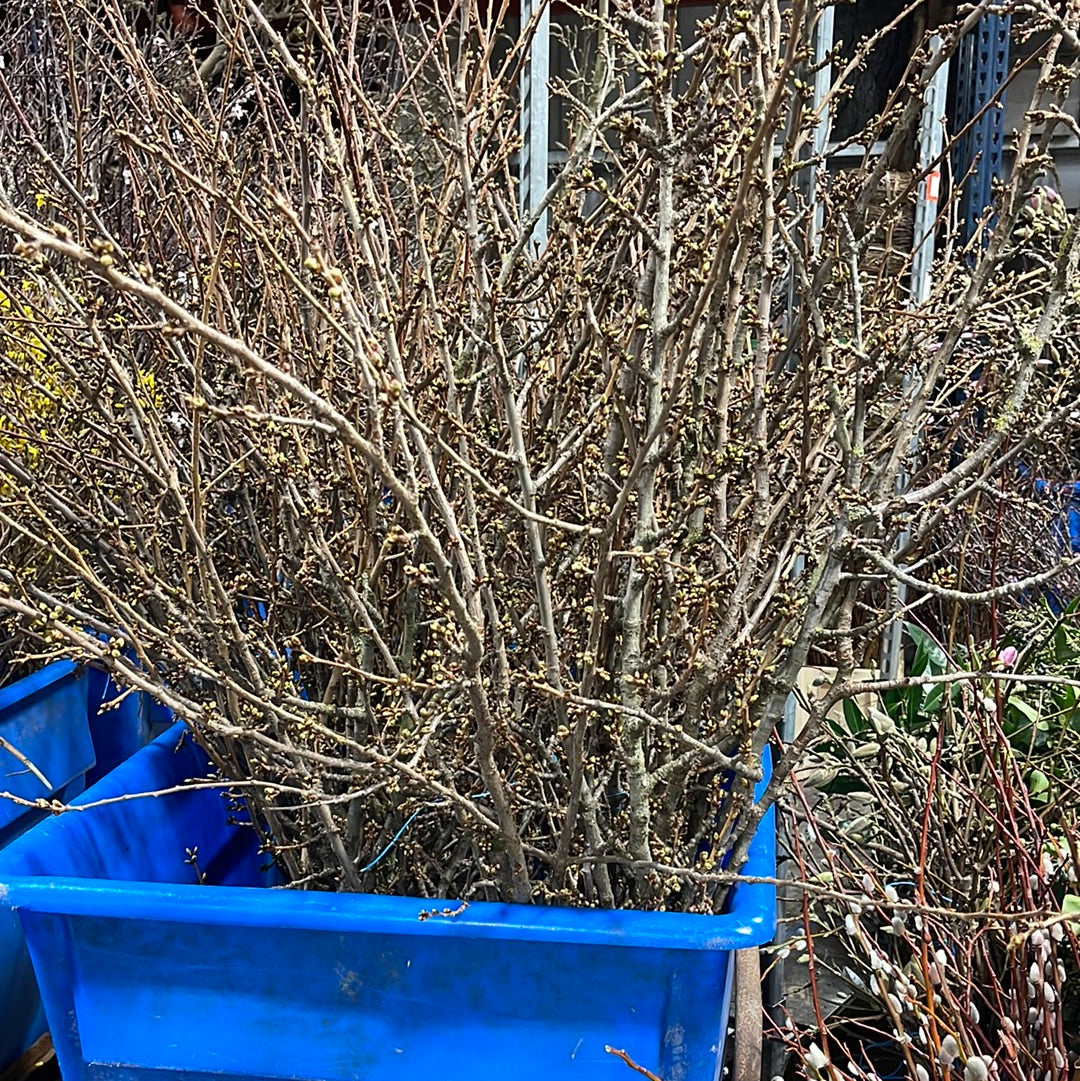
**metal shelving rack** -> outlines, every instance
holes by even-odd
[[[992,204],[994,182],[1002,173],[1004,145],[1004,83],[1009,69],[1011,15],[992,15],[983,16],[976,28],[962,42],[956,58],[956,71],[952,127],[955,132],[965,131],[952,156],[952,170],[956,183],[964,183],[960,210],[963,238],[968,241],[975,233],[987,208]]]

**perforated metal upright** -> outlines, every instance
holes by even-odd
[[[818,124],[814,131],[813,151],[815,158],[824,161],[831,131],[831,109],[826,103],[826,98],[832,84],[833,76],[832,67],[827,61],[834,44],[835,9],[827,6],[819,13],[813,34],[815,74],[814,83],[813,109],[818,118]],[[825,166],[815,163],[806,169],[808,188],[808,198],[814,208],[810,241],[810,249],[815,250],[824,218],[824,203],[818,196],[818,171]]]
[[[925,94],[919,129],[918,167],[922,175],[915,209],[914,244],[911,277],[911,297],[914,304],[920,304],[929,299],[941,181],[941,161],[947,120],[946,105],[950,63],[947,58],[938,69]],[[935,34],[930,43],[931,54],[935,57],[941,55],[942,39]]]
[[[522,218],[526,220],[536,211],[548,187],[549,141],[550,3],[545,0],[522,0],[520,15],[522,34],[526,33],[535,13],[539,10],[527,60],[520,76],[520,99],[519,130],[521,136],[519,198]],[[531,239],[534,250],[542,248],[548,238],[546,216],[541,216],[534,227]]]
[[[961,44],[956,60],[953,130],[957,132],[967,128],[952,156],[953,175],[957,183],[964,182],[960,209],[962,232],[965,240],[972,237],[986,209],[993,203],[993,181],[1001,175],[1004,145],[1004,84],[1009,63],[1011,15],[986,15]]]
[[[827,102],[827,96],[833,81],[833,69],[828,60],[834,45],[834,7],[828,6],[818,11],[811,11],[807,17],[812,20],[814,79],[811,107],[818,123],[814,130],[812,148],[813,160],[800,169],[798,176],[799,189],[808,206],[812,209],[807,222],[806,250],[809,255],[816,251],[824,217],[824,203],[819,197],[819,175],[826,170],[826,159],[832,120],[832,111]],[[796,702],[794,694],[788,694],[779,728],[781,737],[786,744],[796,737]],[[789,318],[798,306],[794,275],[789,281]],[[798,580],[805,570],[805,557],[800,554],[794,560],[791,573],[793,579]]]
[[[950,63],[947,59],[938,69],[926,90],[919,128],[918,169],[922,173],[915,210],[914,237],[911,277],[911,303],[917,306],[929,299],[932,285],[932,269],[935,247],[935,232],[938,216],[942,157],[947,119],[946,104]],[[900,673],[900,659],[903,646],[903,622],[897,619],[885,631],[882,655],[882,674],[884,678],[894,678]],[[934,57],[940,55],[942,39],[935,35],[929,44]],[[897,584],[897,603],[902,607],[906,600],[906,586]],[[902,471],[897,478],[897,490],[902,491],[907,485],[907,476]],[[910,535],[905,531],[898,537],[897,544],[902,550]],[[913,372],[905,380],[905,389],[917,375]],[[913,455],[917,449],[917,440],[909,447]]]

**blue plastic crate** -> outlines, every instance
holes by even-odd
[[[220,790],[194,789],[179,794],[119,802],[43,822],[0,858],[0,894],[16,908],[25,929],[65,1080],[192,1078],[426,1079],[457,1081],[509,1077],[516,1081],[627,1080],[628,1068],[604,1049],[616,1046],[667,1081],[714,1081],[721,1066],[733,972],[731,950],[769,942],[775,929],[775,889],[758,883],[737,886],[727,915],[709,916],[474,903],[455,916],[420,917],[445,902],[373,895],[312,893],[263,888],[275,879],[250,827],[232,825],[238,812]],[[205,760],[177,726],[111,773],[82,798],[87,801],[170,787],[205,772]],[[772,876],[775,870],[774,820],[770,810],[751,848],[747,875]]]
[[[29,760],[48,781],[47,786],[14,754],[0,746],[0,790],[26,800],[66,798],[82,790],[86,775],[95,765],[96,757],[90,730],[87,678],[70,662],[55,662],[25,678],[0,689],[0,736]],[[35,816],[33,811],[10,799],[0,799],[0,845],[9,842],[16,833],[27,827]]]
[[[161,730],[167,713],[142,694],[122,695],[106,675],[61,660],[0,689],[0,736],[35,766],[41,778],[27,768],[21,758],[0,746],[0,790],[25,800],[49,799],[69,803],[98,777],[102,776]],[[11,1065],[46,1032],[45,1018],[21,929],[13,912],[0,911],[0,1073]],[[49,812],[0,797],[0,855]],[[117,699],[115,708],[101,708]]]

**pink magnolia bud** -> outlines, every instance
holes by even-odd
[[[999,654],[997,660],[1002,667],[1009,668],[1013,667],[1017,662],[1019,654],[1017,648],[1013,646],[1006,646]]]

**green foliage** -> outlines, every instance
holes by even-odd
[[[962,751],[978,763],[983,751],[965,746],[964,727],[974,710],[997,719],[1034,804],[1048,806],[1061,797],[1076,776],[1080,746],[1080,686],[1080,644],[1079,599],[1057,613],[1047,606],[1036,620],[1023,611],[1001,639],[1002,649],[987,646],[971,651],[972,657],[951,659],[932,635],[915,624],[905,623],[904,631],[913,648],[907,674],[909,680],[972,671],[986,672],[989,678],[946,680],[929,684],[914,682],[880,693],[880,710],[871,709],[868,716],[853,699],[843,701],[843,718],[826,718],[824,735],[814,746],[826,768],[815,770],[815,787],[830,793],[867,792],[867,784],[859,771],[844,768],[843,763],[884,756],[887,735],[894,730],[914,746],[928,748],[941,736],[945,755]],[[1015,681],[999,659],[1010,645],[1017,651]]]
[[[920,731],[936,724],[942,705],[946,682],[925,685],[916,684],[885,692],[882,696],[883,708],[897,725],[910,732]],[[907,675],[913,678],[928,676],[943,676],[950,667],[948,657],[931,635],[916,625],[909,622],[904,624],[904,632],[915,645],[915,652]]]
[[[842,718],[825,717],[825,734],[815,744],[814,751],[825,762],[833,763],[877,757],[883,753],[883,741],[894,731],[907,737],[926,741],[934,737],[938,729],[947,682],[929,684],[912,684],[886,691],[879,696],[881,709],[873,708],[867,713],[850,697],[842,702]],[[904,630],[916,648],[908,675],[913,678],[925,676],[943,676],[951,667],[948,657],[930,634],[914,624],[905,623]],[[865,781],[857,772],[829,766],[817,772],[815,786],[831,793],[859,793],[868,791]]]
[[[1021,754],[1033,755],[1062,750],[1080,734],[1080,699],[1077,687],[1066,681],[1076,681],[1080,675],[1080,628],[1077,624],[1080,602],[1079,598],[1057,613],[1047,605],[1038,623],[1022,618],[1007,640],[1019,649],[1018,673],[1059,678],[1043,683],[1017,683],[1011,687],[1006,703],[1003,725],[1013,747]]]

